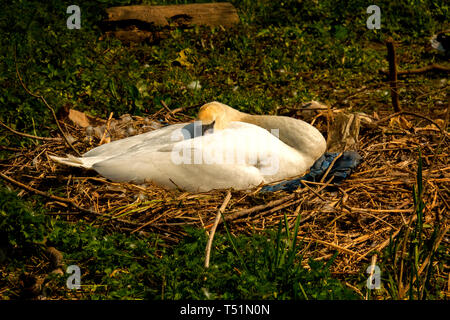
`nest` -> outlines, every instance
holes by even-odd
[[[198,193],[189,193],[178,190],[167,190],[152,184],[140,185],[112,182],[91,171],[59,165],[49,159],[48,154],[61,155],[75,153],[62,138],[42,139],[36,147],[28,149],[3,148],[11,151],[11,157],[1,163],[1,177],[22,190],[20,194],[31,192],[46,196],[48,213],[68,221],[86,220],[115,230],[145,235],[156,232],[168,243],[179,241],[185,234],[185,226],[203,228],[208,232],[229,191],[232,197],[227,200],[224,216],[228,227],[233,234],[258,232],[276,227],[285,214],[292,228],[298,215],[301,220],[298,237],[303,243],[302,249],[304,256],[316,259],[327,259],[339,252],[331,271],[335,273],[359,273],[362,263],[367,264],[372,254],[381,251],[415,215],[412,188],[416,182],[419,151],[423,160],[423,174],[426,191],[423,197],[426,207],[424,211],[425,223],[432,225],[448,219],[450,174],[448,136],[445,122],[406,112],[394,114],[387,113],[365,117],[368,121],[359,121],[355,130],[340,130],[345,135],[351,133],[353,145],[347,143],[349,137],[343,137],[343,149],[356,148],[364,159],[353,175],[338,186],[329,181],[309,183],[291,194],[283,191],[260,193],[259,187],[249,191],[220,190]],[[147,118],[127,115],[117,119],[88,119],[85,125],[70,117],[59,120],[72,147],[83,153],[102,143],[155,129],[162,125],[194,120],[181,108],[172,111],[166,107]],[[305,112],[295,110],[289,115],[305,117],[324,134],[336,145],[334,128],[350,127],[336,122],[340,115],[348,114],[341,110],[313,108]]]

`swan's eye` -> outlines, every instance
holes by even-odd
[[[213,121],[209,124],[202,124],[202,135],[209,134],[213,133],[214,131],[214,127],[215,121]]]

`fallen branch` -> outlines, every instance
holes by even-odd
[[[251,208],[242,210],[225,216],[225,220],[228,221],[233,220],[252,213],[256,212],[282,204],[296,197],[296,194],[292,194],[277,200],[272,201],[266,204],[262,205],[255,206]],[[209,227],[212,223],[208,223],[205,227]],[[220,218],[218,223],[224,222]]]
[[[299,195],[297,193],[293,193],[280,199],[272,201],[266,204],[252,207],[253,208],[246,209],[232,213],[224,217],[226,221],[231,221],[250,214],[256,212],[262,211],[266,209],[275,207],[278,209],[286,207],[285,203],[287,203],[291,200],[295,199]],[[326,188],[331,182],[334,177],[332,177],[325,183],[316,183],[308,181],[303,181],[303,183],[318,184],[322,186],[313,194],[317,196],[319,192]],[[293,205],[298,202],[305,199],[297,199],[299,201],[294,201],[289,205]],[[223,219],[219,219],[219,223],[223,223]],[[306,199],[310,199],[312,195],[309,195]],[[208,228],[211,224],[211,222],[206,225]]]
[[[171,114],[173,115],[177,113],[186,111],[192,109],[197,108],[201,106],[201,104],[197,104],[195,105],[194,105],[186,107],[181,107],[171,110]]]
[[[417,117],[428,121],[437,127],[441,133],[442,134],[449,134],[442,129],[435,121],[423,115],[412,112],[406,111],[400,111],[395,113],[394,113],[371,124],[371,126],[375,127],[379,125],[381,123],[391,119],[400,115],[408,115]]]
[[[301,237],[302,240],[310,241],[314,241],[323,245],[328,246],[339,251],[340,252],[351,255],[352,256],[358,256],[358,260],[366,259],[362,255],[356,252],[346,248],[338,245],[334,243],[329,242],[314,238],[306,237]]]
[[[399,70],[397,71],[397,75],[420,74],[432,71],[445,72],[450,72],[450,68],[442,65],[436,64],[432,64],[427,66],[419,68],[406,70]],[[382,73],[387,74],[389,73],[385,70],[381,70]]]
[[[61,202],[66,203],[83,212],[92,214],[93,212],[90,210],[85,209],[81,207],[80,207],[76,204],[70,199],[56,196],[52,195],[40,190],[33,188],[18,181],[2,173],[0,173],[0,178],[1,178],[19,187],[28,191],[48,198],[57,201]]]
[[[113,114],[113,112],[111,112],[107,121],[105,129],[99,143],[99,145],[102,145],[104,142],[106,138],[106,135],[110,128],[110,125]]]
[[[51,141],[61,141],[61,138],[44,137],[36,136],[20,132],[13,129],[8,126],[1,121],[0,120],[0,125],[11,132],[17,135],[29,138],[38,140]]]
[[[167,110],[172,117],[174,115],[172,111],[167,105],[165,102],[166,101],[161,100],[160,101],[162,105],[166,110],[166,112]]]
[[[389,71],[389,82],[391,90],[391,96],[393,107],[395,112],[401,111],[398,94],[397,77],[397,64],[396,59],[394,42],[392,38],[389,38],[386,42],[387,49],[388,53]]]
[[[57,201],[61,202],[66,203],[85,214],[102,217],[109,220],[113,220],[121,222],[129,225],[136,226],[140,226],[140,224],[125,220],[111,217],[111,216],[96,212],[79,206],[72,200],[68,198],[65,198],[52,195],[40,190],[33,188],[22,183],[0,172],[0,178],[1,178],[19,187],[28,191],[48,198]]]
[[[209,268],[209,264],[211,248],[215,232],[218,225],[221,217],[223,213],[231,198],[231,193],[229,190],[221,206],[218,211],[213,225],[210,231],[210,233],[208,241],[206,248],[205,261],[205,268]]]

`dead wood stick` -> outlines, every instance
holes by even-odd
[[[33,188],[22,183],[0,172],[0,178],[1,178],[21,188],[33,193],[46,197],[50,199],[68,204],[85,214],[87,214],[108,219],[117,221],[126,224],[134,226],[139,226],[141,224],[121,219],[115,218],[108,215],[92,211],[93,210],[86,209],[79,206],[72,200],[68,198],[65,198],[52,195],[40,190]]]
[[[38,140],[51,141],[61,141],[61,139],[60,138],[44,137],[37,136],[20,132],[13,129],[8,126],[1,121],[0,120],[0,125],[11,132],[17,135],[29,138]]]
[[[377,254],[374,254],[372,257],[371,263],[370,268],[371,266],[369,277],[369,279],[373,279],[372,278],[375,272],[376,262],[377,258]],[[368,293],[369,295],[368,290],[366,293],[365,300],[368,300]]]
[[[171,112],[174,116],[175,113],[182,112],[195,108],[197,108],[201,106],[201,104],[197,104],[195,105],[194,105],[186,107],[181,107],[171,110]]]
[[[417,74],[424,73],[430,71],[435,71],[435,70],[439,71],[450,72],[450,68],[437,64],[431,64],[431,65],[420,68],[415,69],[405,70],[398,71],[398,75],[411,74]]]
[[[72,144],[69,140],[64,132],[61,127],[57,118],[56,114],[54,110],[47,102],[45,98],[41,95],[39,97],[41,100],[51,112],[55,121],[55,122],[65,141],[72,150],[79,156],[81,156],[81,154]]]
[[[416,117],[421,118],[428,121],[437,127],[441,133],[445,133],[447,134],[449,133],[444,132],[445,126],[444,129],[439,126],[435,121],[423,115],[412,112],[406,111],[399,111],[377,121],[372,124],[372,126],[378,126],[379,124],[397,116],[402,115],[408,115]]]
[[[4,150],[16,152],[22,152],[27,151],[26,148],[17,148],[4,146],[0,145],[0,150]]]
[[[108,118],[105,129],[99,143],[99,145],[102,145],[106,137],[107,132],[109,131],[110,125],[111,120],[114,113],[112,112],[111,112]]]
[[[171,116],[173,116],[173,112],[172,111],[167,105],[165,102],[166,101],[161,100],[160,101],[162,105],[166,110],[167,111],[168,111]]]
[[[252,218],[255,219],[256,219],[261,216],[265,215],[269,215],[287,207],[298,204],[299,203],[304,201],[305,200],[301,198],[295,200],[282,203],[282,204],[272,208],[266,211],[263,211],[257,214]],[[240,223],[241,219],[239,219],[235,221]]]
[[[226,216],[225,219],[226,221],[233,220],[240,217],[269,208],[282,204],[296,197],[296,193],[291,195],[287,196],[277,200],[275,200],[263,205],[254,206],[254,207],[235,212]],[[212,223],[208,223],[205,227],[209,227]],[[223,219],[219,219],[219,223],[221,223]]]
[[[391,37],[387,39],[386,44],[388,53],[389,71],[389,81],[391,92],[391,96],[393,107],[395,112],[401,111],[398,95],[397,76],[397,64],[396,60],[395,47],[393,39]]]
[[[266,209],[281,205],[297,197],[299,195],[295,193],[290,195],[289,195],[277,200],[275,200],[263,205],[254,206],[254,207],[238,211],[230,214],[223,218],[227,221],[234,220],[243,216]],[[328,186],[331,182],[334,177],[332,177],[325,183],[317,183],[306,181],[303,182],[308,183],[315,184],[319,184],[322,186],[316,190],[317,194]],[[307,197],[308,200],[311,196],[316,194],[312,194]],[[219,223],[223,222],[223,219],[220,219]],[[207,227],[211,225],[209,222],[206,226]],[[296,201],[291,204],[297,203]]]
[[[432,64],[427,66],[419,68],[406,70],[399,70],[397,71],[397,75],[401,75],[418,74],[427,73],[425,72],[433,71],[450,72],[450,68],[442,65],[436,64]],[[387,73],[384,69],[380,72],[387,74]]]
[[[301,240],[313,241],[317,242],[326,246],[328,246],[338,250],[344,253],[349,254],[353,256],[358,256],[358,260],[363,259],[365,258],[360,254],[356,252],[346,248],[333,243],[324,241],[319,239],[307,237],[302,237]]]
[[[213,225],[210,231],[210,233],[208,241],[206,248],[205,261],[205,268],[209,268],[209,264],[211,248],[215,232],[218,225],[221,217],[223,213],[231,198],[231,192],[228,190],[227,194],[221,206],[218,211]]]
[[[413,208],[407,209],[374,209],[366,208],[348,207],[347,205],[347,208],[353,212],[365,212],[384,213],[411,213],[415,210]]]
[[[114,22],[128,20],[137,20],[159,26],[168,26],[172,23],[180,25],[185,25],[189,26],[194,25],[224,26],[226,27],[234,25],[239,22],[239,17],[236,9],[230,2],[220,2],[218,3],[186,4],[178,5],[162,5],[158,6],[140,5],[113,7],[105,9],[108,15],[107,22]]]
[[[73,200],[66,198],[56,196],[52,195],[40,190],[33,188],[18,181],[2,173],[0,173],[0,178],[1,178],[21,188],[31,192],[51,199],[57,201],[61,202],[66,203],[83,212],[92,214],[93,212],[89,210],[83,208],[74,203]]]
[[[323,183],[325,179],[326,178],[333,167],[336,161],[342,156],[343,152],[342,152],[336,157],[335,157],[329,166],[327,170],[323,176],[320,181],[320,183]]]

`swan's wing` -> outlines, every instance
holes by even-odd
[[[114,141],[95,148],[83,154],[83,157],[96,157],[100,156],[106,158],[120,155],[121,154],[129,152],[130,149],[138,147],[140,145],[144,144],[148,146],[155,145],[163,145],[188,138],[191,130],[192,124],[181,123],[172,125],[166,127],[141,134]]]
[[[272,135],[266,130],[256,126],[247,124],[233,126],[227,129],[193,139],[179,141],[157,146],[146,143],[130,148],[128,152],[94,164],[92,168],[102,175],[112,180],[119,181],[129,181],[140,183],[147,181],[152,181],[157,184],[171,188],[176,186],[189,191],[204,191],[219,188],[247,189],[262,183],[274,181],[304,173],[309,167],[299,173],[299,164],[304,167],[304,162],[297,152]]]
[[[149,152],[145,150],[139,150],[130,154],[126,154],[106,160],[94,164],[93,169],[103,176],[115,181],[125,181],[139,183],[150,182],[172,189],[179,187],[185,190],[194,192],[233,187],[236,189],[246,189],[263,182],[263,178],[257,168],[253,166],[229,164],[215,164],[195,163],[195,155],[202,151],[192,146],[182,150],[192,161],[179,161],[175,154],[170,146],[164,146],[163,148]]]

